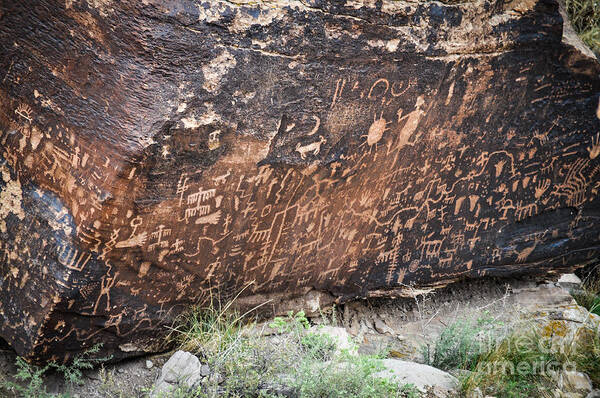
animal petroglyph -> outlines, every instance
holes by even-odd
[[[392,122],[388,122],[381,116],[377,119],[375,119],[369,128],[367,136],[361,136],[366,138],[366,144],[371,148],[374,144],[376,148],[378,142],[382,139],[384,132],[388,130],[387,125]]]
[[[306,159],[306,154],[311,153],[315,156],[319,154],[321,149],[321,145],[327,142],[327,140],[322,136],[319,137],[319,141],[316,141],[310,144],[302,146],[300,143],[297,144],[295,150],[300,153],[300,155],[302,159]]]
[[[526,261],[541,241],[541,239],[537,237],[536,237],[532,246],[524,248],[524,249],[519,252],[518,253],[517,258],[517,262],[522,263]]]
[[[173,0],[177,18],[160,18],[162,10],[136,2],[114,3],[106,16],[92,7],[100,40],[87,40],[89,28],[47,0],[4,2],[0,11],[11,22],[0,25],[0,51],[9,69],[0,78],[0,267],[0,334],[29,358],[59,358],[102,341],[103,352],[118,359],[158,348],[164,330],[189,303],[206,304],[214,293],[273,298],[273,311],[279,311],[279,298],[300,297],[309,289],[339,302],[377,294],[395,294],[406,286],[441,286],[463,277],[567,271],[597,255],[597,215],[600,211],[600,120],[593,116],[600,86],[600,64],[557,40],[562,24],[558,11],[535,0],[525,20],[487,2],[421,2],[409,12],[419,23],[406,30],[402,19],[384,22],[387,2],[363,1],[357,9],[345,4],[289,7],[289,2],[246,2],[240,7],[218,0],[208,8],[184,7],[182,0]],[[179,34],[147,35],[158,25],[166,32],[175,29]],[[485,24],[491,19],[503,20],[503,29],[495,30]],[[109,30],[116,20],[131,29]],[[139,347],[139,351],[121,352],[122,344]],[[65,60],[63,46],[77,56]],[[391,45],[372,46],[373,40]]]

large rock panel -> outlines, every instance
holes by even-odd
[[[569,269],[597,258],[599,238],[600,140],[597,113],[600,68],[597,62],[563,40],[558,4],[551,0],[503,2],[479,1],[457,4],[392,1],[277,1],[269,2],[187,1],[3,1],[0,10],[0,274],[0,333],[20,354],[35,359],[65,359],[100,341],[116,359],[159,349],[165,325],[191,303],[205,302],[214,292],[252,297],[294,298],[315,290],[338,299],[402,294],[404,286],[435,287],[462,278],[525,273],[541,275]]]

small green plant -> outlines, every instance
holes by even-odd
[[[337,347],[336,343],[332,337],[326,334],[310,332],[302,336],[300,340],[301,349],[311,358],[315,360],[326,361],[331,360],[334,353]]]
[[[558,358],[561,362],[573,364],[578,371],[588,374],[595,388],[600,388],[600,329],[594,329],[583,327],[578,330],[571,344],[567,346],[571,349],[558,353]]]
[[[207,353],[220,351],[226,348],[238,336],[240,331],[243,326],[242,319],[236,311],[231,310],[231,305],[221,306],[220,301],[216,305],[213,301],[209,306],[203,307],[194,307],[189,311],[183,315],[179,321],[179,325],[173,328],[171,336],[174,337],[181,349],[196,353],[206,352]]]
[[[421,347],[421,352],[426,364],[443,370],[460,369],[470,370],[478,360],[482,353],[483,345],[490,342],[495,326],[502,325],[487,317],[476,319],[463,319],[455,321],[443,330],[433,345],[427,344]]]
[[[90,370],[99,365],[110,360],[113,357],[95,358],[92,357],[99,352],[103,344],[96,344],[82,354],[74,357],[72,362],[68,365],[51,363],[51,367],[63,375],[66,383],[69,388],[75,385],[81,385],[83,382],[82,378],[83,376],[83,371]]]
[[[292,384],[300,397],[313,398],[327,397],[332,398],[356,397],[361,398],[384,397],[399,397],[414,398],[420,395],[418,390],[412,385],[401,385],[394,381],[387,378],[377,376],[377,372],[382,372],[384,368],[379,357],[362,355],[358,356],[351,356],[346,353],[336,361],[316,363],[309,358],[305,359],[301,362]]]
[[[51,369],[51,365],[48,364],[43,367],[39,367],[28,363],[21,357],[17,357],[16,361],[17,373],[13,376],[16,381],[4,380],[2,382],[2,389],[11,392],[17,396],[28,398],[42,398],[51,397],[53,396],[46,391],[45,383],[43,377],[47,371]]]
[[[17,357],[16,362],[17,372],[14,376],[15,381],[7,380],[3,380],[0,384],[0,388],[11,392],[17,396],[25,398],[50,398],[69,397],[71,391],[74,385],[78,384],[82,384],[83,371],[90,369],[99,364],[111,359],[109,358],[92,358],[93,355],[98,353],[102,345],[97,344],[82,354],[74,357],[70,364],[59,364],[55,362],[50,362],[42,367],[31,364],[21,357]],[[63,394],[51,394],[47,392],[45,384],[44,377],[49,371],[55,371],[63,375],[68,392]]]
[[[567,369],[573,369],[588,374],[596,388],[600,385],[600,331],[585,327],[579,328],[577,333],[567,341],[554,339],[544,333],[544,328],[536,324],[525,324],[500,339],[485,352],[480,353],[471,369],[469,375],[461,380],[463,392],[469,393],[478,388],[485,394],[502,397],[549,396],[551,391],[556,388],[556,381],[552,379],[552,374]]]
[[[296,313],[289,311],[286,317],[275,317],[268,327],[275,329],[280,333],[298,332],[309,328],[310,324],[306,316],[304,311],[300,311]]]

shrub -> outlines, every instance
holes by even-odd
[[[463,319],[455,321],[445,328],[432,345],[428,344],[421,347],[421,351],[426,364],[443,370],[460,369],[471,369],[478,360],[484,345],[489,343],[493,336],[494,328],[503,324],[495,322],[490,318],[480,318],[478,319]]]
[[[53,371],[63,374],[68,391],[70,391],[75,384],[82,384],[83,371],[90,369],[99,364],[111,359],[109,358],[89,358],[94,354],[98,353],[102,344],[98,344],[81,354],[74,357],[73,361],[69,364],[58,364],[54,362],[50,362],[42,367],[30,364],[21,357],[17,357],[16,362],[17,372],[14,376],[15,381],[7,380],[0,381],[0,388],[4,389],[24,398],[47,398],[70,397],[69,392],[62,394],[57,395],[48,393],[45,384],[44,377],[48,372]]]

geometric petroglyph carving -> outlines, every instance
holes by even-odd
[[[372,295],[396,294],[404,287],[428,288],[464,278],[524,273],[539,275],[570,269],[597,258],[600,245],[597,222],[600,211],[600,123],[597,117],[600,65],[562,40],[562,19],[554,0],[528,2],[528,12],[491,1],[453,3],[385,1],[269,2],[201,1],[189,8],[186,1],[111,2],[102,6],[76,1],[67,9],[49,0],[4,2],[0,8],[0,170],[0,334],[22,355],[35,359],[64,359],[96,343],[103,343],[101,355],[111,354],[117,359],[160,349],[167,327],[189,304],[206,302],[212,294],[251,296],[256,300],[296,298],[314,290],[340,301]]]

